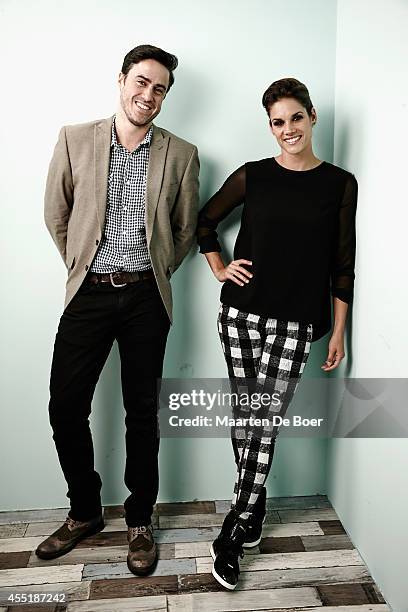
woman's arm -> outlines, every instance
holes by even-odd
[[[328,348],[328,355],[325,363],[320,367],[326,372],[335,369],[344,357],[344,334],[349,302],[353,296],[354,289],[356,240],[355,221],[358,191],[358,185],[354,175],[350,175],[347,181],[343,198],[339,211],[336,252],[332,266],[331,279],[331,291],[333,298],[333,305],[334,325]]]
[[[217,238],[217,228],[219,223],[229,215],[232,210],[244,202],[245,197],[246,177],[245,164],[231,174],[217,193],[213,195],[199,213],[197,232],[197,238],[201,253],[205,254],[207,260],[214,275],[220,282],[224,282],[228,279],[241,286],[248,282],[252,275],[249,271],[242,267],[242,264],[253,265],[250,261],[242,259],[232,261],[229,265],[225,264],[220,254],[221,248]]]

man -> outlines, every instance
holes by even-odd
[[[95,386],[115,338],[119,345],[123,400],[126,413],[126,454],[125,483],[131,493],[125,502],[125,517],[128,528],[128,567],[134,574],[145,575],[153,570],[157,560],[151,517],[158,490],[157,379],[161,377],[166,340],[172,318],[172,297],[169,279],[188,253],[194,237],[198,204],[198,181],[199,165],[197,147],[152,124],[174,80],[173,72],[178,62],[175,56],[151,45],[141,45],[131,50],[125,57],[119,78],[120,102],[116,115],[112,118],[62,128],[49,169],[45,197],[45,222],[68,269],[65,305],[56,336],[51,372],[49,413],[55,444],[66,481],[71,506],[65,523],[36,549],[36,554],[43,559],[52,559],[68,552],[82,539],[104,528],[100,493],[101,478],[94,468],[93,444],[88,421]]]

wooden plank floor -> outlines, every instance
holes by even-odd
[[[268,498],[267,506],[268,512],[260,545],[246,552],[242,560],[240,581],[235,591],[230,593],[221,588],[211,575],[212,561],[208,551],[210,543],[218,533],[229,504],[225,501],[158,504],[154,515],[155,535],[159,550],[159,562],[153,575],[143,578],[134,577],[126,568],[127,546],[123,506],[105,507],[105,530],[83,541],[73,550],[59,559],[44,561],[37,558],[34,551],[39,542],[56,529],[66,517],[67,509],[39,510],[0,513],[0,612],[23,612],[28,609],[39,612],[119,612],[123,611],[190,612],[253,612],[258,611],[391,612],[358,552],[344,530],[336,514],[325,496]],[[12,604],[7,599],[10,592],[22,594],[65,593],[64,603]]]

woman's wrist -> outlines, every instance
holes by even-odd
[[[223,262],[218,262],[212,266],[212,272],[216,275],[225,269],[225,266]]]
[[[345,328],[345,324],[343,323],[335,323],[333,329],[332,335],[335,336],[344,336]]]

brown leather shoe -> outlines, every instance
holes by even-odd
[[[42,542],[37,548],[35,552],[38,557],[42,559],[53,559],[65,554],[74,548],[79,541],[104,529],[105,525],[102,515],[100,515],[91,520],[84,522],[76,521],[68,516],[62,526]]]
[[[128,532],[127,537],[129,544],[129,550],[127,560],[127,564],[130,571],[135,575],[144,576],[152,572],[157,564],[157,550],[153,535],[153,528],[150,524],[149,526],[132,527],[128,527]]]

